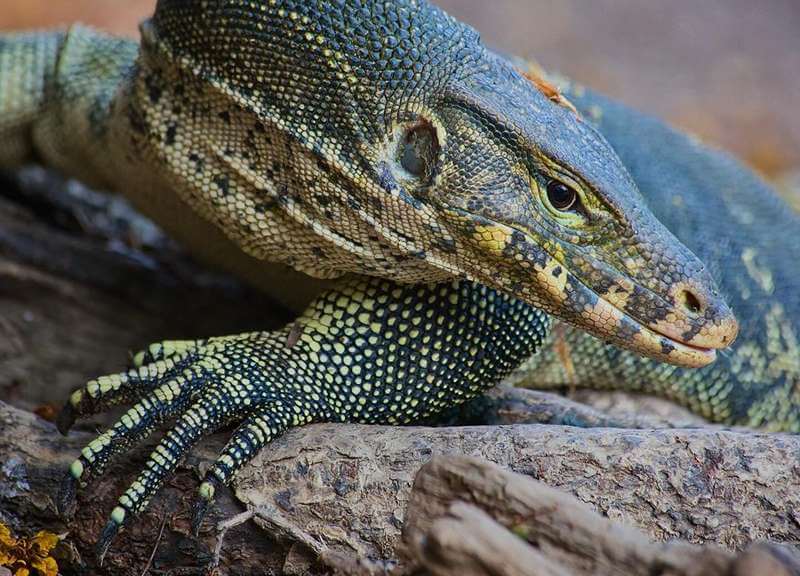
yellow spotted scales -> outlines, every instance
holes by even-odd
[[[207,340],[159,344],[136,356],[138,367],[118,375],[99,378],[73,394],[69,404],[80,413],[95,413],[134,397],[139,400],[108,430],[87,446],[71,468],[71,477],[84,481],[103,472],[110,458],[147,435],[166,418],[177,416],[177,421],[154,450],[144,471],[131,485],[112,514],[111,530],[142,509],[177,462],[200,436],[227,423],[244,419],[201,485],[201,509],[213,497],[216,485],[227,484],[235,472],[269,441],[290,427],[317,421],[405,424],[427,418],[481,393],[489,382],[497,382],[534,353],[546,336],[550,321],[547,315],[511,297],[481,286],[455,282],[429,285],[401,285],[378,279],[355,279],[319,297],[297,321],[302,334],[292,347],[286,345],[293,327],[270,333],[258,332]]]
[[[575,87],[557,88],[527,63],[508,61],[483,47],[476,32],[426,2],[160,0],[138,44],[77,26],[65,31],[0,35],[0,169],[37,161],[102,188],[121,192],[196,254],[255,283],[301,314],[284,330],[157,344],[136,355],[131,370],[94,380],[72,394],[58,421],[63,432],[78,418],[121,404],[132,406],[73,462],[57,501],[67,510],[77,489],[166,421],[175,420],[113,512],[97,546],[102,557],[116,532],[140,512],[189,449],[206,435],[231,422],[239,425],[200,487],[195,527],[216,493],[264,444],[290,428],[312,422],[410,423],[463,403],[515,371],[539,386],[590,385],[665,394],[714,420],[798,430],[798,323],[798,218],[740,164],[622,106]]]

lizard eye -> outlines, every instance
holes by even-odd
[[[567,211],[574,207],[578,200],[578,194],[573,188],[557,180],[550,180],[546,188],[548,199],[552,206],[559,211]]]
[[[412,176],[419,179],[428,179],[432,174],[440,148],[436,129],[430,122],[422,120],[409,127],[405,133],[398,149],[398,160],[403,169]]]

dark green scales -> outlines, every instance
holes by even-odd
[[[273,437],[311,421],[409,423],[466,401],[515,371],[537,386],[587,385],[659,393],[717,421],[800,430],[800,351],[798,340],[800,221],[767,186],[739,164],[648,118],[576,87],[565,93],[578,112],[515,64],[483,48],[475,32],[425,2],[271,2],[161,0],[152,19],[143,25],[141,46],[79,27],[63,32],[0,36],[0,168],[37,160],[102,188],[118,190],[198,254],[255,282],[302,314],[282,331],[156,344],[139,354],[131,371],[96,379],[74,393],[58,421],[63,432],[78,418],[124,403],[133,405],[111,428],[92,442],[72,465],[58,503],[68,508],[76,489],[167,420],[175,420],[115,509],[98,545],[102,555],[119,528],[141,511],[182,457],[202,436],[231,422],[240,424],[201,485],[196,525],[216,490]]]

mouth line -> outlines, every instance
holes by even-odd
[[[618,323],[628,323],[639,329],[631,340],[626,340],[609,332],[605,332],[597,327],[576,324],[577,328],[594,334],[601,339],[616,341],[616,345],[641,355],[679,366],[696,368],[706,366],[716,360],[716,349],[697,346],[683,342],[665,334],[633,317],[603,297],[573,274],[567,273],[575,280],[574,288],[593,295],[600,302],[614,312]],[[482,220],[488,224],[502,226],[519,233],[536,244],[527,232],[517,227],[475,214],[466,210],[449,206],[445,208],[474,220]],[[566,269],[569,269],[551,254],[547,255]]]
[[[645,328],[674,345],[676,345],[700,352],[700,353],[712,355],[722,348],[704,347],[695,345],[676,339],[646,325],[639,323]]]
[[[694,345],[690,343],[684,341],[678,340],[660,331],[650,327],[646,325],[642,325],[656,334],[673,343],[692,349],[703,352],[713,352],[716,350],[720,349],[720,347],[706,347]]]
[[[701,367],[712,362],[716,359],[716,352],[719,348],[702,347],[678,340],[654,328],[625,312],[619,308],[613,303],[599,295],[580,280],[578,280],[584,288],[588,290],[595,295],[598,299],[614,309],[624,318],[634,324],[640,329],[640,333],[646,336],[648,340],[659,339],[665,341],[676,351],[679,352],[682,357],[687,355],[691,358],[702,359],[700,363],[692,361],[690,366]],[[670,353],[663,353],[659,354],[664,357],[668,357]],[[677,358],[670,358],[670,360],[677,360]]]

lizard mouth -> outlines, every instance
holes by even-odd
[[[641,343],[656,352],[656,358],[677,365],[694,368],[698,368],[713,363],[716,359],[716,349],[698,346],[676,339],[632,318],[630,319],[640,327],[640,331],[633,339]]]
[[[572,302],[590,302],[594,300],[594,305],[584,305],[577,309],[577,319],[571,322],[578,328],[615,345],[658,361],[688,368],[699,368],[709,365],[717,359],[717,349],[725,346],[707,347],[691,344],[666,333],[663,328],[654,326],[631,315],[599,294],[578,277],[573,274],[567,274],[572,279],[571,288],[578,293]],[[568,315],[565,320],[570,321]]]
[[[482,229],[476,244],[484,257],[488,254],[507,265],[511,259],[536,263],[516,273],[517,281],[513,290],[510,282],[499,281],[496,272],[490,274],[483,270],[473,271],[470,277],[489,286],[502,290],[547,312],[602,340],[649,358],[678,366],[694,368],[706,366],[716,360],[716,350],[726,345],[707,347],[690,344],[676,337],[677,330],[673,332],[669,326],[656,326],[652,323],[640,320],[626,312],[597,292],[550,254],[544,253],[534,238],[524,230],[480,216],[460,208],[443,205],[443,209],[455,216],[458,223],[469,222],[473,238],[478,227]],[[540,249],[534,256],[530,251],[531,246]],[[483,230],[491,232],[490,239],[485,237]]]
[[[597,298],[597,302],[591,310],[591,316],[605,319],[605,326],[615,325],[615,330],[589,329],[585,326],[578,327],[593,333],[597,336],[612,343],[657,360],[684,367],[697,368],[713,363],[716,359],[716,348],[696,346],[670,336],[624,312],[614,304],[604,299],[576,277],[578,290],[593,294]]]
[[[699,368],[713,363],[716,359],[716,348],[695,346],[664,333],[655,327],[632,316],[601,296],[579,278],[572,274],[567,275],[572,279],[571,288],[577,293],[574,302],[594,302],[592,306],[586,305],[573,309],[571,314],[558,313],[557,308],[553,312],[578,328],[612,344],[658,361],[689,368]],[[563,294],[555,296],[561,301],[560,307],[564,305]]]
[[[640,320],[619,308],[616,304],[606,299],[573,274],[569,274],[572,280],[571,286],[579,295],[574,301],[595,302],[594,306],[584,306],[576,311],[578,315],[577,321],[571,322],[579,328],[613,344],[659,361],[688,368],[699,368],[713,363],[716,359],[716,350],[725,346],[720,346],[715,348],[693,345],[666,333],[648,322]]]
[[[549,293],[562,308],[562,313],[553,312],[577,327],[613,344],[659,361],[688,368],[699,368],[713,363],[716,359],[716,348],[693,345],[676,338],[648,322],[642,321],[626,312],[594,290],[580,278],[568,272],[567,277],[572,280],[569,284],[575,294],[571,299],[574,304],[569,304],[562,293]],[[566,303],[568,312],[564,315],[563,307]],[[593,301],[593,305],[584,304]],[[585,303],[577,306],[578,302]]]

